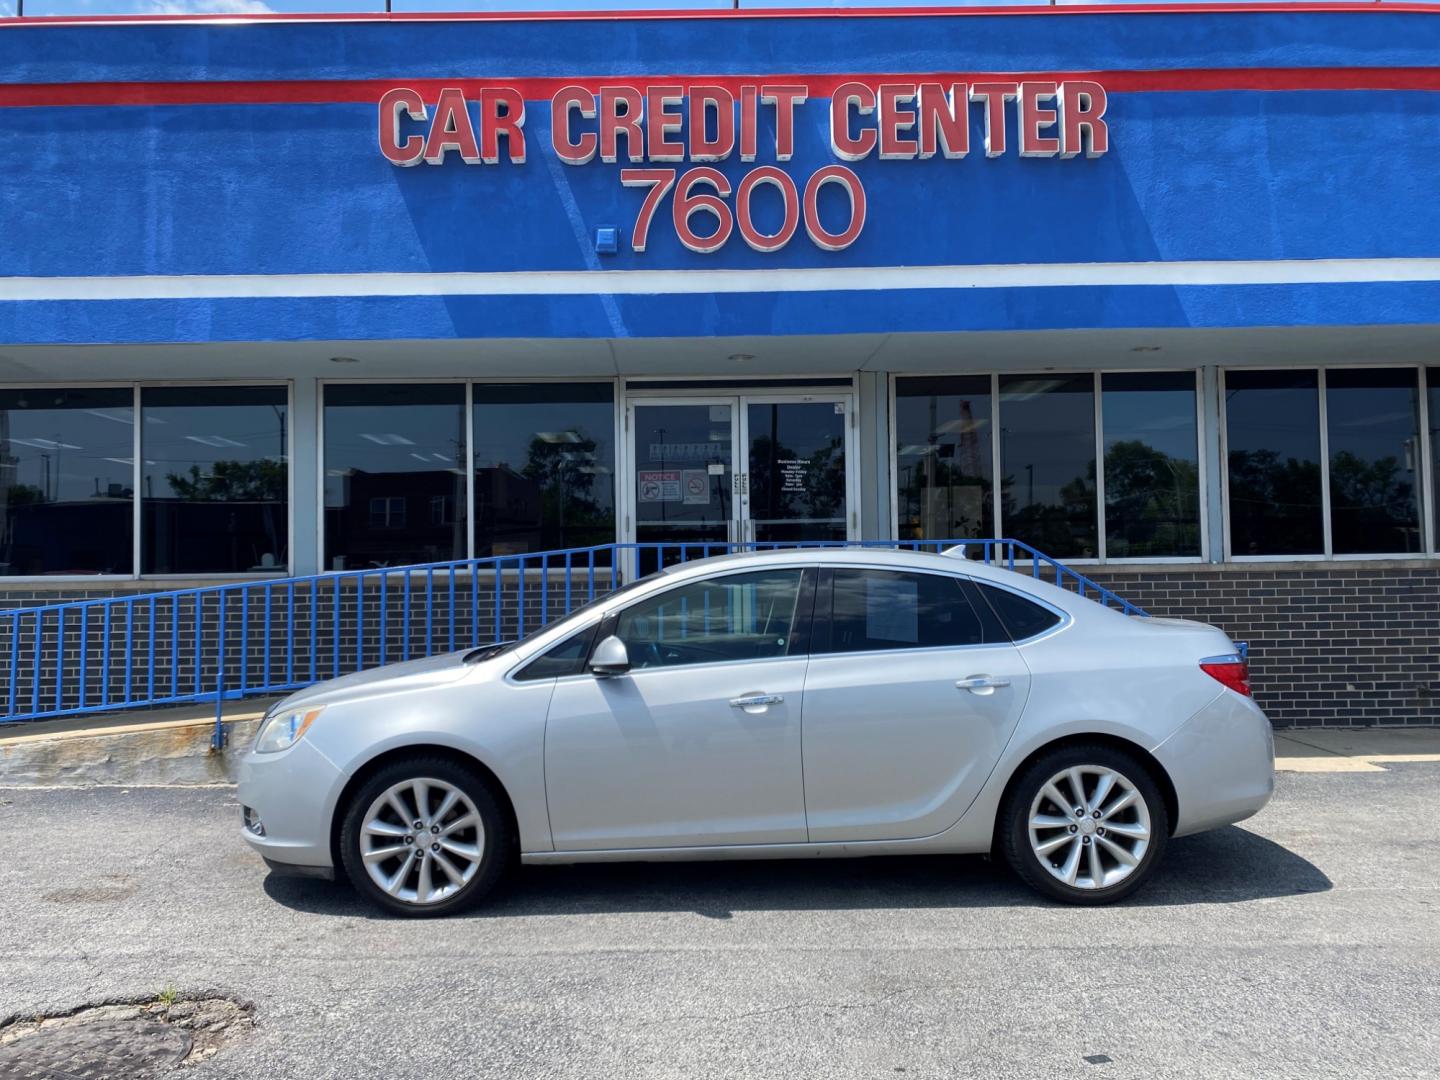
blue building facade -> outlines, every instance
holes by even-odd
[[[1440,132],[1440,10],[1418,4],[1269,5],[496,16],[10,20],[0,29],[0,593],[13,604],[192,581],[357,568],[632,540],[757,541],[1014,536],[1074,563],[1151,608],[1210,619],[1257,643],[1257,682],[1281,722],[1436,722],[1440,717],[1440,437],[1440,183],[1431,160]]]

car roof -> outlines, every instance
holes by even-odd
[[[673,582],[681,577],[700,576],[721,568],[762,567],[776,565],[861,565],[893,569],[916,569],[950,573],[957,573],[1034,593],[1053,603],[1077,599],[1074,593],[1056,587],[1025,572],[1030,561],[1018,562],[1016,571],[956,555],[857,545],[844,547],[786,548],[764,551],[734,553],[693,560],[667,567],[662,576]]]

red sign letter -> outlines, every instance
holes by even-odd
[[[735,134],[734,97],[727,89],[714,86],[691,86],[689,97],[689,156],[692,161],[715,161],[727,159],[734,147]],[[712,141],[708,136],[706,111],[712,107],[716,120],[716,134]]]
[[[911,108],[899,108],[902,103],[914,103],[916,87],[912,84],[882,84],[878,93],[880,156],[881,160],[894,160],[913,159],[919,147],[913,138],[902,139],[899,133],[913,131],[917,113]]]
[[[971,101],[983,100],[985,104],[985,145],[987,158],[1003,155],[1006,149],[1005,124],[1005,102],[1015,98],[1017,90],[1015,83],[976,83],[969,88]]]
[[[582,165],[593,159],[597,151],[598,140],[593,132],[582,132],[578,140],[572,139],[570,132],[570,116],[572,111],[578,111],[585,119],[595,119],[596,113],[592,96],[583,88],[576,86],[567,86],[558,91],[552,100],[551,109],[552,146],[556,155],[562,162],[572,165]]]
[[[969,95],[966,83],[953,84],[948,95],[939,83],[924,83],[919,90],[920,158],[932,158],[938,149],[945,158],[964,158],[969,152]]]
[[[400,137],[400,117],[402,113],[414,120],[427,120],[427,112],[422,99],[416,91],[405,88],[394,88],[384,93],[379,104],[379,141],[381,150],[386,159],[398,166],[413,166],[421,161],[424,151],[424,139],[418,135],[410,135],[402,141]]]
[[[638,90],[630,87],[602,87],[600,91],[600,153],[602,161],[614,163],[617,159],[617,146],[618,136],[623,133],[626,137],[627,155],[631,162],[644,160],[645,151],[641,129],[642,96]]]
[[[512,88],[483,88],[480,97],[482,124],[481,138],[483,162],[494,165],[499,159],[499,138],[502,133],[506,138],[510,162],[521,165],[526,159],[526,147],[523,126],[525,118],[525,105],[523,97]]]
[[[796,105],[804,103],[807,99],[807,91],[805,87],[795,86],[761,86],[761,101],[775,106],[776,140],[776,160],[788,160],[793,156],[794,136],[794,123],[793,112]]]
[[[1040,134],[1040,129],[1054,125],[1057,119],[1057,112],[1053,109],[1041,107],[1041,103],[1055,100],[1057,88],[1054,82],[1024,82],[1020,89],[1019,127],[1020,131],[1020,156],[1025,157],[1053,157],[1060,149],[1059,137],[1045,137]]]
[[[447,151],[457,149],[463,161],[470,164],[480,163],[481,157],[463,93],[460,88],[445,88],[440,91],[433,121],[424,148],[424,160],[430,164],[443,164]]]
[[[845,160],[855,161],[862,160],[872,152],[877,142],[877,134],[873,128],[862,129],[858,136],[851,137],[849,112],[852,105],[860,115],[868,115],[874,112],[876,101],[874,93],[864,83],[850,82],[836,88],[831,98],[831,144],[835,154]]]
[[[679,86],[653,86],[646,89],[646,132],[648,159],[652,161],[684,161],[685,149],[681,142],[668,140],[667,135],[672,132],[679,132],[684,120],[678,111],[672,111],[673,107],[680,105],[683,99],[683,89]]]
[[[1087,157],[1096,157],[1108,152],[1108,127],[1103,118],[1107,105],[1106,92],[1100,84],[1092,81],[1065,82],[1060,89],[1061,157],[1072,157],[1081,150],[1084,137],[1088,131]]]

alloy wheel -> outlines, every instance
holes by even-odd
[[[1128,879],[1140,865],[1151,842],[1151,820],[1146,801],[1134,783],[1119,771],[1100,765],[1076,765],[1060,771],[1043,784],[1030,805],[1027,835],[1038,862],[1057,880],[1075,889],[1092,890],[1110,888]]]
[[[395,783],[374,799],[366,811],[360,833],[360,853],[368,877],[386,894],[405,904],[432,905],[453,897],[470,882],[480,868],[485,851],[485,829],[475,804],[457,785],[436,778],[414,778]]]

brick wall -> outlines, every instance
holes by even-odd
[[[1440,725],[1440,561],[1416,561],[1206,565],[1182,568],[1087,567],[1087,575],[1155,615],[1195,619],[1219,626],[1235,640],[1249,642],[1252,683],[1256,699],[1276,726]]]
[[[1105,567],[1085,568],[1089,576],[1157,616],[1183,617],[1213,623],[1251,646],[1251,670],[1256,699],[1277,726],[1440,725],[1440,561]],[[162,693],[173,683],[184,694],[194,690],[196,655],[201,656],[201,690],[214,690],[219,604],[181,599],[177,615],[161,600],[155,614],[155,664],[150,664],[149,602],[135,604],[131,652],[122,651],[127,614],[113,611],[108,681],[103,663],[103,623],[93,612],[86,623],[86,705],[97,705],[104,690],[118,701],[128,674],[133,695],[146,688],[152,667]],[[428,595],[424,575],[414,575],[408,602],[398,575],[388,583],[384,605],[384,659],[389,662],[426,652],[426,633],[435,652],[450,646],[450,584],[442,577]],[[293,665],[296,681],[308,680],[313,658],[318,679],[337,671],[333,595],[321,587],[312,647],[309,593],[296,594],[296,653],[287,651],[288,597],[283,588],[271,588],[269,655],[274,683]],[[373,581],[358,604],[352,578],[341,586],[338,671],[374,666],[381,658],[380,594]],[[22,616],[15,677],[9,675],[13,617],[0,618],[0,717],[6,713],[11,684],[21,713],[28,708],[33,682],[33,618]],[[118,583],[106,586],[17,586],[0,589],[0,610],[65,600],[143,594],[156,583]],[[476,583],[478,626],[471,626],[471,581],[461,574],[456,578],[456,647],[494,639],[495,593],[492,578]],[[242,657],[251,686],[266,662],[264,588],[251,588],[247,648],[226,650],[226,685],[238,685]],[[61,646],[72,660],[79,657],[80,623],[74,612],[68,614],[62,644],[53,614],[40,635],[42,670]],[[512,575],[499,594],[502,636],[514,636],[521,597]],[[533,629],[541,610],[538,583],[533,576],[525,586],[526,629]],[[242,612],[232,593],[225,619],[231,642],[239,640]],[[552,586],[544,600],[553,617],[565,609],[563,587]],[[78,704],[80,687],[73,676],[60,691],[65,708]],[[178,619],[180,648],[171,653],[172,624]],[[53,699],[53,681],[42,676],[42,698]],[[607,567],[597,577],[597,592],[609,590]],[[200,623],[201,650],[194,650],[196,617]]]

